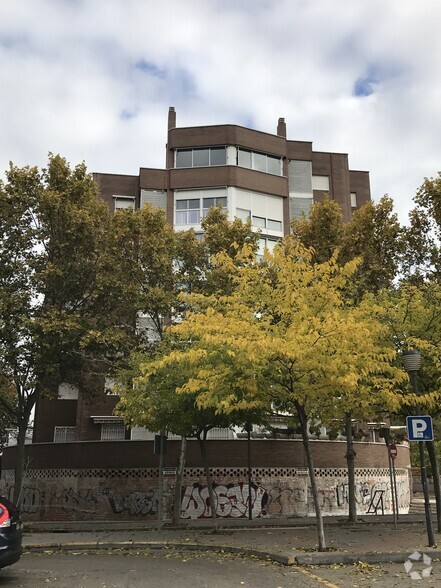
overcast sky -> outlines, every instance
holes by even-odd
[[[73,164],[85,160],[90,171],[137,174],[139,167],[164,167],[168,106],[176,107],[178,126],[233,123],[275,134],[278,117],[286,117],[288,139],[313,141],[314,150],[348,152],[351,169],[370,170],[373,199],[377,200],[386,192],[393,197],[402,222],[406,218],[414,193],[425,177],[435,176],[441,169],[441,2],[437,0],[25,0],[0,0],[0,168],[5,170],[10,160],[19,165],[44,165],[49,151],[65,156]]]

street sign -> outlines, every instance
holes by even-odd
[[[163,476],[166,477],[175,477],[177,472],[177,468],[175,467],[164,467],[163,470]]]
[[[409,441],[433,441],[433,435],[432,416],[409,416],[406,418],[408,435]]]
[[[392,459],[395,459],[397,456],[397,448],[395,444],[393,443],[391,443],[389,447],[390,449],[390,454]]]

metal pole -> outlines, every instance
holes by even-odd
[[[426,465],[425,466],[424,442],[418,442],[419,448],[420,459],[421,469],[421,479],[423,488],[425,509],[426,522],[428,537],[429,546],[433,548],[436,544],[434,536],[430,503],[428,488]]]
[[[252,515],[252,490],[251,485],[252,481],[251,458],[251,426],[248,422],[247,429],[247,440],[248,462],[248,498],[249,516],[249,520],[252,520],[253,516]]]
[[[433,528],[428,488],[427,477],[427,473],[425,463],[424,449],[423,442],[419,441],[418,440],[420,460],[421,478],[423,490],[424,498],[425,512],[428,541],[430,547],[434,547],[436,545]],[[413,370],[409,372],[413,390],[416,395],[418,394],[417,375],[417,371]]]
[[[395,463],[395,459],[392,459],[392,464],[393,482],[395,498],[396,510],[396,515],[397,521],[399,518],[399,511],[398,500],[397,489],[396,476]]]
[[[392,470],[392,461],[390,452],[389,441],[387,444],[387,448],[389,467],[390,482],[391,490],[391,498],[392,506],[393,518],[394,528],[396,531],[397,527],[397,519],[395,503],[395,499],[394,488]]]

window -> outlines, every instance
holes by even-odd
[[[282,222],[278,220],[268,219],[267,222],[267,228],[270,230],[278,231],[282,231]]]
[[[251,218],[252,226],[257,229],[259,229],[263,232],[272,234],[277,233],[273,236],[282,236],[283,232],[283,211],[284,201],[282,197],[274,196],[240,189],[236,189],[236,217],[245,221]]]
[[[246,167],[255,170],[277,175],[281,175],[281,158],[279,157],[269,155],[240,148],[238,148],[237,157],[237,164],[242,167]]]
[[[71,442],[75,441],[76,433],[76,426],[56,426],[54,430],[54,443],[60,443]]]
[[[202,215],[203,217],[207,216],[207,214],[210,208],[215,207],[221,207],[223,210],[227,208],[227,197],[211,197],[209,198],[203,198],[203,204]]]
[[[204,167],[226,165],[226,147],[214,147],[190,149],[176,149],[175,164],[176,168]]]
[[[135,207],[135,199],[134,197],[124,196],[114,196],[114,210],[129,209],[129,208],[134,209]]]
[[[117,441],[125,439],[125,427],[123,423],[107,423],[101,425],[101,441]]]
[[[328,191],[329,191],[329,177],[327,176],[313,175],[312,178],[312,186],[313,190]]]
[[[261,228],[266,228],[266,219],[261,217],[253,216],[252,219],[252,224],[254,227]]]
[[[244,222],[247,222],[251,217],[251,211],[249,210],[244,209],[240,208],[236,208],[236,217]]]
[[[207,216],[208,212],[211,207],[221,207],[223,211],[227,211],[227,201],[226,190],[217,189],[211,190],[199,190],[176,192],[175,209],[175,225],[198,225],[203,217]],[[181,198],[184,194],[193,198]]]
[[[350,195],[350,199],[352,209],[357,207],[357,196],[356,192],[351,192]]]
[[[141,189],[140,203],[140,207],[143,208],[146,203],[151,204],[154,208],[158,207],[166,211],[167,207],[167,192],[163,190],[153,190]]]
[[[190,199],[186,200],[176,200],[176,224],[180,225],[199,224],[200,222],[200,199]]]
[[[259,245],[258,249],[257,256],[258,259],[262,259],[264,254],[264,249],[268,249],[269,252],[273,252],[274,249],[276,245],[279,240],[277,239],[273,239],[265,237],[261,237],[259,240]]]

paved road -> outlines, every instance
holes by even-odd
[[[380,588],[413,587],[422,585],[426,588],[439,587],[441,583],[441,562],[436,562],[429,577],[418,582],[410,578],[402,564],[390,564],[376,565],[358,564],[353,566],[313,567],[286,567],[267,562],[223,554],[191,553],[170,550],[166,551],[134,553],[130,555],[112,552],[98,555],[94,553],[60,554],[43,553],[25,555],[19,563],[0,572],[0,588],[40,588],[53,586],[57,588],[167,588],[175,587],[184,588],[290,588],[294,586],[300,588],[370,588],[375,585]],[[423,565],[414,565],[413,571],[423,572]]]

